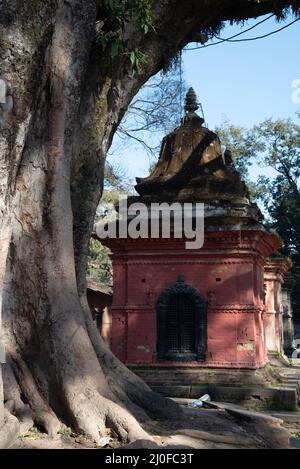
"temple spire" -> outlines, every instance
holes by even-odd
[[[185,102],[185,115],[182,120],[182,123],[190,125],[191,123],[193,124],[196,122],[201,125],[204,123],[204,118],[200,117],[196,112],[199,107],[202,109],[201,105],[197,101],[197,96],[193,88],[191,87],[190,87],[186,95]]]
[[[193,88],[191,87],[190,87],[186,95],[185,102],[185,111],[186,113],[195,112],[199,107],[198,103],[197,102],[197,96]]]

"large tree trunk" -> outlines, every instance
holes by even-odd
[[[55,434],[63,422],[99,441],[108,426],[122,438],[129,440],[146,436],[140,423],[152,415],[176,419],[181,411],[173,402],[154,393],[107,350],[93,323],[86,299],[86,271],[88,246],[96,208],[101,196],[105,156],[115,131],[131,99],[147,79],[161,68],[186,44],[197,29],[213,27],[223,19],[238,19],[272,11],[274,1],[243,1],[246,11],[236,7],[234,1],[212,2],[155,2],[155,30],[145,38],[135,22],[127,23],[124,34],[129,48],[140,47],[147,56],[147,61],[138,73],[133,74],[128,56],[121,55],[113,60],[95,44],[95,23],[103,14],[101,0],[37,1],[3,1],[5,9],[1,18],[3,33],[0,42],[1,76],[7,84],[7,99],[1,110],[0,171],[0,301],[7,354],[7,361],[4,368],[4,398],[0,379],[0,429],[9,424],[16,432],[16,421],[5,418],[3,404],[20,420],[22,429],[27,428],[34,422],[51,434]],[[213,7],[217,4],[222,7],[217,15]],[[281,7],[291,3],[281,1]]]

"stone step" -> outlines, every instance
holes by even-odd
[[[176,366],[172,367],[156,366],[141,366],[138,365],[130,367],[136,374],[146,381],[149,386],[158,393],[175,398],[190,399],[195,400],[204,394],[209,393],[213,401],[222,401],[251,406],[256,407],[260,409],[267,408],[295,411],[298,405],[300,380],[298,371],[283,368],[279,370],[282,377],[282,382],[276,387],[268,385],[267,373],[265,373],[261,370],[251,370],[219,369],[191,368]]]
[[[248,387],[205,385],[180,385],[172,386],[164,384],[158,385],[157,384],[151,386],[153,390],[166,396],[170,396],[174,398],[197,399],[204,394],[210,394],[212,401],[221,401],[237,403],[242,403],[251,402],[259,408],[264,408],[264,407],[288,410],[296,410],[298,401],[298,396],[296,390],[294,389],[280,387],[276,388],[252,387]]]
[[[171,385],[190,384],[188,385],[211,384],[226,385],[229,383],[233,385],[242,383],[246,385],[262,385],[263,381],[262,377],[256,374],[255,370],[230,370],[226,369],[218,370],[210,370],[198,369],[194,370],[186,369],[177,369],[179,368],[171,369],[162,369],[158,368],[154,369],[149,368],[147,369],[139,369],[141,368],[131,366],[130,369],[147,382],[153,384],[158,384],[163,383]]]
[[[280,384],[284,386],[288,385],[292,386],[297,387],[299,386],[299,382],[297,381],[292,381],[286,380],[288,381],[284,381]]]

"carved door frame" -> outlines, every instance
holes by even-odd
[[[196,360],[201,361],[205,360],[207,347],[207,304],[205,300],[198,290],[185,282],[183,276],[179,276],[177,282],[165,289],[160,295],[157,301],[156,307],[157,311],[157,353],[158,359],[164,360],[185,361],[192,361]],[[195,333],[196,347],[196,354],[179,354],[169,353],[167,341],[167,317],[170,300],[173,296],[179,294],[183,294],[193,301],[196,314],[195,321],[196,329]]]

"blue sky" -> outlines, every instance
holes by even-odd
[[[189,86],[193,86],[203,107],[206,121],[211,129],[227,118],[236,125],[249,127],[262,121],[268,117],[279,118],[294,117],[300,106],[292,102],[292,82],[300,78],[300,21],[282,31],[267,38],[249,42],[233,43],[224,43],[211,47],[190,51],[183,51],[183,69],[184,77]],[[118,146],[118,152],[109,160],[120,164],[126,168],[129,177],[142,176],[148,174],[149,160],[146,153],[133,147],[126,148],[123,153]],[[295,19],[291,16],[279,23],[272,18],[239,38],[254,37],[268,33],[285,25]],[[261,17],[241,25],[226,26],[219,35],[223,38],[227,38],[253,25],[265,17]],[[252,170],[253,180],[258,175],[259,169],[254,166]],[[190,44],[189,47],[193,47],[197,44]]]
[[[211,47],[190,51],[185,51],[183,55],[185,78],[196,90],[203,105],[205,116],[210,127],[214,127],[226,116],[237,125],[250,126],[263,120],[267,117],[286,117],[293,116],[297,109],[291,98],[293,80],[300,78],[300,21],[288,28],[269,37],[255,41],[235,43],[224,43]],[[283,23],[279,23],[273,18],[238,38],[243,38],[259,36],[274,30],[293,20],[291,16]],[[227,38],[261,20],[252,20],[243,26],[228,26],[219,34],[223,38]]]

